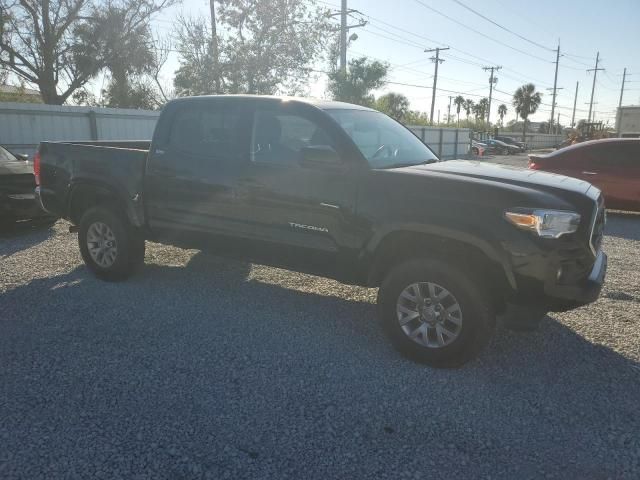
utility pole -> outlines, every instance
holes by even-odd
[[[451,124],[450,123],[451,117],[450,119],[451,111],[451,106],[453,97],[451,96],[449,96],[448,114],[447,117],[447,125]]]
[[[555,99],[557,95],[557,90],[561,90],[564,88],[562,87],[557,87],[557,86],[553,88],[548,88],[545,90],[553,91],[553,99],[552,112],[556,109],[554,108],[557,104],[556,100]],[[554,130],[553,126],[554,122],[554,117],[556,116],[552,114],[549,124],[548,133],[552,133]]]
[[[625,84],[626,78],[626,74],[627,68],[625,67],[623,72],[623,76],[621,89],[619,103],[617,114],[616,116],[617,120],[617,133],[619,137],[620,135],[621,119],[622,118],[618,119],[618,115],[622,116],[621,115],[621,109],[622,103]]]
[[[440,59],[439,55],[441,51],[448,50],[450,47],[441,48],[440,47],[433,49],[425,49],[425,53],[436,52],[435,57],[431,57],[431,59],[435,64],[435,69],[432,94],[432,99],[430,113],[430,124],[433,125],[435,100],[437,84],[438,71],[438,67],[440,63],[444,62],[444,59]]]
[[[554,114],[556,102],[557,88],[557,82],[559,62],[560,52],[560,43],[559,41],[556,53],[555,71],[554,82],[552,100],[552,106],[550,119],[549,126],[549,133],[551,133],[554,119]]]
[[[590,123],[592,119],[591,118],[593,102],[596,80],[597,72],[601,70],[605,70],[602,68],[598,68],[599,60],[599,52],[597,52],[596,60],[594,69],[588,69],[587,72],[593,71],[594,72],[592,88],[591,97],[589,104],[588,124],[589,123]]]
[[[560,113],[558,113],[557,120],[557,125],[556,130],[557,134],[560,134]]]
[[[491,71],[489,82],[490,83],[490,87],[489,102],[487,112],[487,126],[491,125],[490,124],[490,113],[491,109],[492,97],[493,84],[497,82],[498,78],[494,77],[494,70],[497,71],[501,69],[501,66],[493,66],[491,67],[483,67],[483,70],[487,71]]]
[[[221,93],[220,83],[219,60],[219,48],[218,44],[216,24],[215,9],[215,0],[210,0],[210,11],[211,31],[212,39],[211,44],[213,59],[214,76],[215,92],[217,94]]]
[[[344,75],[346,72],[347,44],[347,0],[341,0],[341,10],[340,15],[341,19],[340,40],[340,70]]]
[[[576,85],[574,100],[574,103],[572,116],[571,125],[572,129],[575,125],[575,120],[576,106],[578,91],[579,86],[579,82],[577,80]]]

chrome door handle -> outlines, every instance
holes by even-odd
[[[581,172],[586,175],[597,175],[597,172],[585,171]]]

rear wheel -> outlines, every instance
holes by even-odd
[[[130,276],[136,268],[144,262],[145,246],[143,237],[125,221],[122,217],[112,210],[102,207],[96,207],[85,212],[81,219],[78,234],[79,247],[84,261],[88,268],[99,278],[110,281],[123,280]]]
[[[400,352],[411,359],[437,367],[453,367],[461,365],[475,357],[488,342],[495,326],[495,315],[489,298],[471,277],[456,268],[438,261],[418,259],[396,266],[385,278],[379,290],[378,303],[381,317],[393,343]]]

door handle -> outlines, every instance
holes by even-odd
[[[583,171],[582,174],[589,175],[597,175],[597,172],[587,171]]]

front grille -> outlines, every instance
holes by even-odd
[[[600,197],[597,202],[597,207],[593,224],[591,236],[590,243],[591,248],[594,254],[598,252],[601,247],[602,242],[604,235],[604,231],[606,220],[606,212],[603,199]]]

